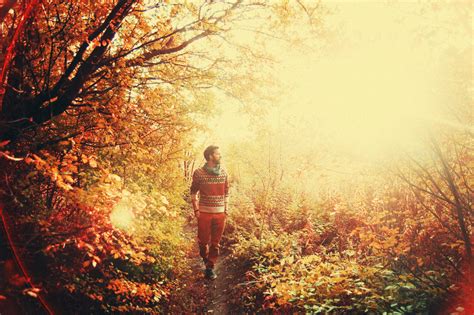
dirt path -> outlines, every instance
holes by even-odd
[[[199,253],[197,239],[197,226],[195,220],[185,226],[184,231],[184,235],[192,244],[187,255],[189,269],[184,286],[180,291],[176,293],[174,302],[181,304],[175,311],[180,312],[190,312],[200,314],[205,313],[223,315],[236,313],[231,310],[229,295],[232,284],[231,276],[229,268],[226,268],[227,264],[227,258],[230,253],[228,249],[221,247],[220,254],[216,263],[215,270],[217,278],[213,280],[206,279],[203,272],[205,267]]]
[[[229,294],[231,286],[231,276],[226,264],[229,253],[226,249],[223,248],[217,262],[216,261],[215,271],[218,277],[214,280],[207,280],[210,282],[209,289],[210,302],[208,305],[208,312],[215,314],[230,314],[229,300],[230,302]]]

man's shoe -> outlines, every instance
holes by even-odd
[[[211,279],[216,279],[217,277],[217,276],[213,269],[211,268],[206,268],[205,273],[206,278]]]

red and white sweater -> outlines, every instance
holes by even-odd
[[[191,195],[196,195],[199,191],[199,208],[200,212],[219,213],[224,212],[225,208],[225,203],[228,203],[229,197],[229,188],[228,175],[225,169],[221,167],[220,175],[209,174],[202,166],[194,171],[191,187],[190,189]]]

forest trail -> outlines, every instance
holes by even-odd
[[[232,284],[230,270],[225,266],[228,266],[227,261],[228,255],[230,254],[226,248],[221,247],[221,252],[216,263],[215,270],[217,277],[215,280],[207,280],[211,282],[208,288],[209,292],[210,300],[208,304],[208,312],[215,314],[231,314],[229,304],[230,299],[229,295]]]
[[[231,271],[226,267],[227,263],[227,258],[231,252],[228,248],[221,247],[220,254],[216,263],[215,270],[217,277],[215,280],[204,279],[204,265],[202,259],[199,254],[197,238],[197,223],[195,219],[193,221],[185,225],[183,231],[184,237],[192,243],[187,254],[189,269],[189,274],[184,282],[185,285],[178,294],[176,303],[182,304],[178,308],[182,308],[193,313],[203,314],[201,313],[224,315],[233,313],[229,304],[230,298],[230,289],[232,286],[232,280]]]

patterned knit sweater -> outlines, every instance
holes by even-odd
[[[225,209],[224,205],[229,201],[229,188],[228,175],[225,169],[221,168],[220,176],[208,173],[202,166],[194,171],[190,191],[192,195],[199,193],[199,208],[200,212],[218,213],[223,212]]]

